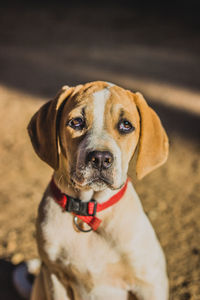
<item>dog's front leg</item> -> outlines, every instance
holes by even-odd
[[[46,296],[45,291],[45,287],[44,278],[42,270],[42,267],[39,274],[37,277],[36,277],[34,282],[31,294],[31,296],[30,300],[42,300],[49,299]]]
[[[161,267],[160,272],[158,271],[157,270],[156,275],[151,277],[147,276],[142,277],[140,272],[139,279],[136,274],[136,277],[134,281],[134,284],[130,291],[131,292],[135,295],[136,295],[138,300],[168,300],[168,280],[165,274],[165,271]],[[157,266],[152,264],[149,268],[153,269],[155,268],[159,266]],[[144,266],[143,273],[144,271],[144,275],[146,271]],[[163,264],[162,260],[160,263]]]
[[[31,295],[31,300],[70,300],[70,299],[67,294],[66,290],[60,282],[55,274],[51,273],[49,273],[48,268],[43,265],[41,268],[39,275],[36,277]]]
[[[150,260],[152,259],[151,263],[148,266],[146,270],[144,264],[142,267],[142,272],[140,272],[139,276],[135,278],[134,284],[131,290],[132,293],[137,296],[137,299],[142,300],[168,300],[168,281],[164,267],[164,262],[162,252],[158,253],[155,254],[156,258],[161,257],[154,263],[153,264],[153,259],[151,256]],[[152,276],[147,275],[148,270],[152,270]]]
[[[129,250],[132,249],[131,253],[129,257],[133,270],[134,275],[133,284],[131,291],[132,293],[136,294],[139,300],[168,300],[168,280],[167,276],[165,258],[162,249],[160,245],[153,229],[146,215],[142,212],[139,217],[135,217],[135,221],[134,226],[137,230],[130,241]]]

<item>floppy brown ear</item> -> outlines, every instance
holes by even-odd
[[[28,126],[28,132],[34,149],[38,156],[49,165],[56,170],[59,166],[58,151],[57,130],[59,114],[59,109],[64,102],[67,98],[72,93],[73,89],[65,85],[59,92],[55,98],[55,99],[48,102],[43,105],[33,116]]]
[[[140,136],[139,145],[138,156],[136,164],[136,173],[138,178],[140,179],[161,165],[167,160],[168,154],[168,138],[164,129],[158,116],[154,111],[154,110],[150,108],[143,97],[141,93],[136,93],[134,99],[135,97],[135,102],[140,114]]]

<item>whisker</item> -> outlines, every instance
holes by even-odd
[[[58,180],[58,184],[61,184],[61,180],[63,179],[63,174],[61,174],[60,178]]]

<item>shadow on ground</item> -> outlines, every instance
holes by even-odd
[[[143,81],[163,82],[183,87],[199,90],[200,80],[199,55],[200,51],[199,32],[200,25],[196,14],[192,14],[187,10],[175,9],[174,4],[170,14],[170,9],[146,10],[126,2],[124,5],[103,2],[100,6],[88,2],[75,5],[65,4],[61,1],[59,5],[52,4],[48,6],[38,3],[32,4],[31,8],[22,5],[10,7],[5,7],[0,11],[1,21],[0,33],[1,37],[0,50],[0,61],[1,69],[0,80],[3,84],[38,95],[50,97],[65,83],[70,85],[96,80],[112,80],[110,73],[136,78]]]

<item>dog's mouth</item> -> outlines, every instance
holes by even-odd
[[[108,187],[112,189],[113,187],[113,180],[111,174],[107,175],[107,176],[102,172],[98,171],[92,173],[94,174],[88,174],[86,173],[91,173],[86,170],[83,172],[73,172],[71,178],[73,185],[74,185],[78,188],[82,188],[80,189],[87,188],[91,188],[95,190],[102,190]]]
[[[108,178],[105,177],[101,175],[100,176],[92,178],[91,179],[88,183],[90,185],[92,185],[94,183],[101,184],[103,183],[109,186],[111,186],[113,183],[113,181]]]

